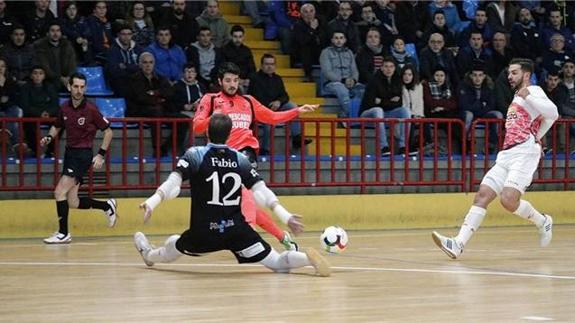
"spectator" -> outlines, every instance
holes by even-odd
[[[30,12],[25,18],[26,34],[28,35],[31,42],[34,42],[44,37],[48,31],[50,25],[54,20],[55,18],[52,12],[48,9],[49,5],[49,0],[35,0],[35,6],[34,11]]]
[[[36,65],[33,66],[30,78],[30,82],[23,86],[20,97],[20,106],[23,111],[24,118],[51,118],[57,115],[59,107],[57,88],[50,83],[46,81],[46,74],[42,66]],[[39,151],[37,151],[37,144],[39,140],[37,137],[37,130],[39,125],[35,122],[24,122],[24,128],[27,145],[30,149],[33,156],[40,156]],[[52,157],[54,150],[54,143],[51,143],[46,150],[44,157]],[[43,122],[39,124],[44,124],[47,122]]]
[[[134,74],[139,69],[138,62],[139,55],[143,52],[143,48],[136,44],[136,43],[133,39],[133,32],[129,25],[126,24],[120,27],[118,34],[108,54],[106,70],[107,71],[108,79],[112,89],[116,95],[124,97],[128,94],[130,84],[129,79],[130,75]]]
[[[244,44],[245,31],[242,26],[236,25],[232,27],[231,32],[232,40],[222,47],[222,62],[232,62],[239,66],[240,70],[240,88],[242,93],[246,93],[249,87],[250,82],[249,78],[251,74],[255,73],[256,69],[253,55],[251,49]]]
[[[319,57],[321,52],[322,36],[323,32],[322,30],[323,24],[316,16],[316,8],[311,4],[308,3],[301,6],[301,17],[295,23],[293,33],[294,61],[298,61],[302,63],[305,75],[305,80],[309,82],[313,82],[312,70],[312,66],[319,63]]]
[[[6,61],[0,57],[0,118],[3,117],[21,118],[23,115],[22,109],[17,105],[18,87],[16,80],[7,73],[7,68]],[[19,152],[18,146],[22,142],[22,138],[20,136],[20,127],[18,122],[7,122],[6,124],[10,137],[10,144],[9,149],[13,149],[14,152]],[[26,152],[26,146],[21,146],[22,150]]]
[[[339,3],[338,16],[329,22],[327,26],[327,33],[330,38],[335,31],[341,31],[344,33],[347,45],[346,46],[354,53],[356,53],[360,45],[359,31],[358,31],[357,27],[350,18],[351,18],[353,12],[352,10],[351,3],[347,1],[342,1]]]
[[[443,12],[445,19],[445,24],[447,28],[451,31],[455,33],[459,33],[463,26],[457,7],[450,1],[446,0],[435,0],[429,4],[429,13],[431,17],[435,17],[435,13],[439,12]]]
[[[495,98],[493,90],[493,81],[485,72],[485,68],[483,64],[475,61],[472,68],[465,76],[459,90],[458,100],[459,110],[461,113],[461,117],[465,124],[465,132],[467,140],[470,140],[470,131],[473,120],[481,118],[494,119],[503,119],[503,114],[495,108]],[[488,137],[489,139],[489,151],[496,151],[498,146],[498,123],[489,123]]]
[[[8,14],[6,9],[7,7],[5,0],[0,0],[0,44],[5,44],[9,41],[12,31],[16,24],[16,20],[12,16]]]
[[[167,10],[159,25],[161,27],[168,26],[173,36],[173,42],[180,47],[184,48],[189,45],[197,34],[199,29],[198,23],[196,21],[186,10],[186,0],[174,0],[172,3],[172,7]],[[178,74],[181,74],[182,66],[180,66]],[[156,29],[156,37],[158,31]],[[179,76],[176,80],[180,78]]]
[[[423,38],[422,38],[424,42],[418,47],[423,47],[425,43],[428,43],[430,36],[435,33],[442,34],[445,47],[450,48],[457,48],[457,44],[453,32],[447,27],[444,12],[438,9],[433,15],[432,24],[427,28]],[[458,52],[454,49],[454,55]]]
[[[420,83],[416,68],[411,65],[406,65],[401,69],[402,93],[402,102],[404,107],[409,110],[411,118],[416,119],[424,118],[423,86]],[[409,142],[410,152],[416,153],[423,145],[423,139],[421,145],[415,144],[420,141],[415,139],[415,131],[416,125],[419,129],[419,131],[423,131],[422,124],[412,123],[409,132]]]
[[[195,17],[199,27],[207,27],[211,30],[212,40],[213,44],[218,48],[220,48],[230,40],[230,27],[228,23],[219,11],[219,5],[218,1],[214,0],[208,0],[207,3],[206,8],[199,17]]]
[[[395,5],[397,6],[396,15],[397,19],[396,23],[400,34],[404,37],[406,42],[415,44],[420,43],[426,43],[421,39],[424,35],[424,31],[430,20],[427,9],[428,1],[400,1]]]
[[[106,17],[107,13],[107,5],[105,1],[98,1],[94,3],[93,14],[86,19],[86,21],[89,30],[92,55],[93,58],[98,64],[105,65],[108,53],[113,41],[112,29],[111,24]]]
[[[499,75],[502,70],[506,69],[509,63],[514,56],[512,49],[507,46],[507,39],[504,33],[500,32],[496,32],[493,36],[491,44],[492,52],[493,71],[491,77],[494,78]]]
[[[563,67],[562,71],[563,77],[562,84],[564,85],[567,92],[567,98],[566,102],[562,107],[559,112],[560,115],[565,118],[575,118],[575,62],[571,59],[566,61]],[[571,140],[570,140],[572,144],[575,143],[575,124],[571,124],[569,131],[570,131]],[[572,155],[575,151],[571,151]]]
[[[551,38],[551,46],[548,50],[544,52],[543,57],[542,66],[544,74],[552,70],[557,70],[561,69],[564,63],[572,57],[572,53],[565,51],[565,39],[562,34],[556,33]]]
[[[478,32],[482,34],[484,41],[486,45],[490,43],[492,38],[495,32],[487,22],[487,17],[485,8],[479,6],[475,13],[474,20],[466,27],[465,27],[459,35],[458,43],[459,47],[464,47],[467,45],[470,38],[470,34],[473,32]]]
[[[375,28],[371,28],[366,35],[366,43],[359,49],[355,59],[359,74],[359,78],[358,82],[362,84],[368,84],[375,74],[380,68],[383,63],[383,58],[386,52],[385,47],[381,44],[380,31]]]
[[[512,90],[508,80],[508,69],[504,68],[500,73],[497,78],[495,82],[495,101],[496,107],[505,117],[507,114],[507,110],[513,99],[514,95],[514,91]]]
[[[575,50],[575,43],[573,39],[573,33],[568,27],[564,26],[563,21],[563,16],[561,13],[560,9],[556,7],[549,11],[548,20],[548,24],[543,27],[541,32],[542,34],[542,39],[544,48],[550,48],[552,44],[551,43],[551,39],[555,34],[559,33],[564,37],[565,43],[564,47],[569,51]]]
[[[221,49],[215,47],[215,46],[212,42],[211,31],[208,27],[201,27],[197,37],[197,41],[191,44],[186,50],[186,56],[189,62],[196,67],[197,75],[197,79],[203,87],[212,91],[216,89],[219,85],[217,81],[217,66],[219,66],[222,61]]]
[[[322,50],[320,57],[321,72],[325,80],[324,86],[327,93],[337,96],[339,106],[338,117],[343,118],[348,118],[350,109],[350,98],[355,97],[361,98],[363,94],[364,84],[358,83],[359,73],[355,61],[353,52],[346,46],[346,37],[344,32],[340,31],[334,31],[331,40],[332,45]],[[338,126],[345,128],[348,126],[345,122],[341,122]]]
[[[477,60],[483,61],[485,72],[489,75],[493,75],[493,71],[492,52],[490,48],[485,48],[482,34],[478,32],[472,32],[468,41],[468,45],[459,52],[457,56],[457,67],[460,79],[463,79],[466,74],[473,68],[473,62]]]
[[[155,37],[155,31],[153,22],[150,15],[146,10],[145,3],[141,1],[135,1],[132,5],[131,9],[128,13],[126,17],[126,23],[132,30],[134,34],[132,39],[136,42],[137,45],[143,48],[147,47],[154,41]]]
[[[360,37],[360,41],[365,44],[367,34],[369,30],[373,29],[380,30],[381,25],[381,21],[377,17],[371,5],[365,3],[361,9],[361,20],[355,23],[357,25]]]
[[[569,102],[569,92],[566,86],[561,81],[558,69],[553,69],[547,73],[543,89],[549,98],[557,107],[561,118],[573,118],[575,115],[574,105]],[[552,150],[556,150],[556,152],[565,152],[569,153],[571,147],[566,147],[565,136],[565,125],[561,123],[557,123],[555,127],[557,128],[557,133],[556,137],[558,142],[558,146],[554,146],[553,141],[553,131],[549,131],[546,136],[542,138],[543,143],[542,144],[544,152],[548,153]],[[575,125],[570,126],[571,137],[575,136]],[[569,142],[573,142],[572,138]]]
[[[276,67],[276,61],[274,56],[266,53],[261,57],[261,69],[250,77],[250,84],[248,92],[251,95],[263,105],[273,111],[285,111],[298,108],[297,104],[289,101],[289,96],[285,88],[284,83],[281,77],[275,73]],[[269,139],[271,135],[271,125],[266,124],[262,124],[263,134],[259,137],[260,141],[260,155],[269,155],[270,149],[270,144]],[[301,129],[299,121],[295,121],[290,123],[290,129],[291,141],[293,148],[300,149],[302,144]],[[309,139],[305,139],[304,144],[308,144],[312,141]]]
[[[524,8],[519,11],[518,23],[517,21],[513,26],[510,39],[511,47],[515,55],[520,58],[528,58],[536,62],[541,62],[541,58],[543,53],[543,43],[540,36],[540,32],[529,10]]]
[[[24,85],[30,76],[34,55],[34,50],[32,45],[26,42],[26,35],[23,26],[15,24],[11,34],[11,41],[3,47],[0,56],[5,58],[8,70],[8,74],[15,78],[17,83],[21,86]]]
[[[492,30],[502,31],[509,35],[511,31],[519,10],[511,1],[503,0],[500,0],[489,3],[486,8],[487,18],[487,23],[491,26]]]
[[[63,35],[70,41],[75,51],[77,60],[80,65],[89,65],[92,61],[89,39],[91,39],[86,21],[83,17],[79,16],[76,2],[72,1],[66,4],[65,9],[65,14],[62,20],[62,26],[61,26]]]
[[[62,37],[61,26],[55,21],[51,21],[47,36],[34,43],[35,59],[36,64],[42,66],[46,76],[46,81],[54,85],[57,90],[62,89],[64,91],[69,83],[69,76],[74,73],[76,69],[76,61],[74,49],[69,41]]]
[[[280,48],[282,53],[285,54],[291,55],[292,47],[292,33],[294,21],[295,19],[287,15],[287,5],[290,3],[298,3],[296,2],[291,2],[280,0],[272,0],[267,2],[269,20],[266,24],[264,32],[264,39],[276,39],[280,41]]]
[[[154,55],[155,71],[158,74],[168,79],[171,84],[177,82],[182,76],[183,67],[186,63],[186,57],[184,52],[180,46],[172,42],[172,37],[170,28],[166,27],[159,27],[156,32],[156,41],[149,46],[146,50]]]
[[[396,71],[395,61],[392,57],[388,56],[383,58],[383,63],[380,69],[375,74],[371,81],[367,84],[360,108],[359,116],[363,118],[374,118],[378,119],[387,118],[391,118],[406,119],[410,117],[410,113],[408,109],[404,107],[402,100],[402,87],[401,76]],[[394,126],[394,137],[398,144],[398,154],[402,155],[406,155],[405,142],[405,123],[400,122],[398,126]],[[384,122],[378,122],[380,141],[381,156],[388,156],[393,153],[390,148],[388,142]]]
[[[396,4],[388,0],[378,0],[374,2],[376,3],[375,12],[376,17],[381,21],[381,28],[380,28],[382,39],[382,43],[385,47],[389,47],[392,43],[395,38],[399,35],[399,31],[396,24],[397,19],[395,13]]]
[[[443,36],[439,33],[435,33],[430,36],[427,47],[422,50],[420,56],[420,72],[423,80],[429,80],[433,78],[433,71],[436,66],[441,66],[446,73],[450,80],[454,80],[457,81],[457,71],[452,52],[444,48],[445,45]]]
[[[148,52],[140,54],[139,61],[140,70],[132,75],[130,79],[130,91],[127,97],[127,117],[165,118],[172,117],[177,118],[187,118],[187,116],[177,113],[172,112],[169,101],[173,94],[173,90],[168,79],[155,72],[155,62],[154,55]],[[152,147],[154,156],[158,156],[157,153],[159,148],[159,157],[167,156],[172,142],[172,136],[176,135],[171,123],[167,124],[172,129],[169,137],[164,140],[161,134],[161,124],[154,122],[151,123]],[[178,154],[182,152],[187,124],[178,122],[177,129],[176,143],[178,152],[172,152]],[[160,147],[157,147],[157,143],[160,143]]]
[[[408,64],[413,66],[417,69],[417,62],[405,48],[405,43],[404,39],[399,35],[394,41],[391,50],[391,55],[394,59],[398,68],[401,69]]]
[[[174,94],[171,99],[174,112],[179,112],[193,118],[199,102],[205,91],[201,84],[197,79],[198,74],[194,65],[189,63],[184,65],[183,76],[173,87]]]

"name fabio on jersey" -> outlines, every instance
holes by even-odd
[[[226,159],[220,158],[222,159],[215,157],[211,157],[211,162],[212,166],[216,167],[225,168],[237,168],[238,166],[237,162],[230,159]]]

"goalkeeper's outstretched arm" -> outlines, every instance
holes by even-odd
[[[293,214],[288,211],[280,204],[279,200],[275,194],[266,185],[264,181],[260,181],[253,185],[251,189],[254,195],[254,199],[259,206],[266,207],[272,210],[275,215],[279,218],[282,223],[287,224],[290,229],[294,234],[298,234],[303,232],[304,227],[302,223],[300,222],[301,216]]]
[[[182,182],[182,178],[181,174],[177,171],[173,171],[169,176],[158,188],[155,193],[139,206],[144,210],[144,222],[146,222],[151,216],[153,210],[164,200],[174,199],[179,195]]]

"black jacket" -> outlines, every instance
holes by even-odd
[[[268,107],[272,101],[279,100],[282,105],[289,101],[289,97],[286,91],[282,78],[278,75],[274,73],[272,76],[265,74],[261,69],[250,77],[250,83],[248,93],[257,99],[263,105]]]
[[[240,69],[240,78],[245,79],[249,78],[250,75],[256,72],[256,69],[252,52],[250,48],[242,44],[241,46],[235,46],[233,42],[231,41],[222,47],[222,60],[225,62],[232,62],[238,65]]]
[[[173,90],[167,78],[166,78],[155,73],[150,81],[140,70],[131,76],[129,81],[131,86],[127,98],[127,109],[126,116],[131,117],[157,117],[165,115],[169,110],[169,99],[173,94]],[[149,92],[153,90],[153,94]]]
[[[389,111],[402,106],[402,85],[401,78],[398,73],[395,73],[390,80],[387,79],[379,69],[365,89],[365,93],[362,100],[359,115],[364,111],[374,107],[380,107],[385,111]],[[399,101],[394,102],[390,100],[394,97],[399,97]],[[382,101],[379,103],[374,102],[378,98]]]

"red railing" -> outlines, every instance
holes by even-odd
[[[269,156],[260,156],[260,170],[269,185],[275,187],[358,187],[363,194],[369,187],[386,186],[451,186],[460,191],[473,190],[495,159],[495,154],[485,156],[478,151],[480,144],[485,152],[490,149],[486,136],[478,136],[491,124],[498,125],[498,146],[502,147],[502,120],[478,120],[473,123],[470,133],[471,147],[466,144],[463,122],[457,119],[329,119],[317,118],[299,120],[302,132],[301,145],[306,138],[314,140],[304,149],[291,149],[291,143],[293,136],[288,125],[271,129]],[[168,144],[170,154],[166,157],[161,156],[161,140],[166,137],[169,126],[174,129],[183,124],[188,130],[185,146],[205,144],[205,138],[193,136],[192,119],[168,119],[125,118],[121,119],[110,119],[114,126],[114,138],[102,170],[91,170],[87,177],[85,188],[90,192],[104,190],[134,190],[155,189],[175,166],[179,155],[177,135],[172,136]],[[2,140],[0,144],[1,180],[0,191],[49,191],[53,189],[61,171],[61,162],[64,140],[59,140],[60,145],[56,145],[53,159],[41,158],[42,153],[39,148],[33,156],[26,156],[26,150],[20,149],[9,155],[10,148],[8,140]],[[549,133],[549,144],[555,152],[542,161],[539,174],[533,182],[540,183],[564,183],[563,188],[567,190],[575,178],[570,170],[570,152],[558,152],[560,136],[566,140],[566,146],[570,147],[570,129],[575,126],[572,120],[560,120]],[[383,123],[387,126],[389,148],[393,151],[397,151],[396,133],[391,130],[402,125],[407,156],[397,155],[382,157],[380,149],[382,138],[378,123]],[[23,122],[35,122],[37,143],[47,131],[47,127],[40,124],[54,120],[38,118],[34,119],[0,118],[0,126],[5,129],[10,122],[16,122],[23,134]],[[158,136],[154,146],[149,132],[153,126],[164,128],[164,136]],[[337,124],[343,121],[352,127],[340,129]],[[24,143],[23,138],[18,138],[18,143]],[[410,155],[411,150],[418,150],[415,154]]]

